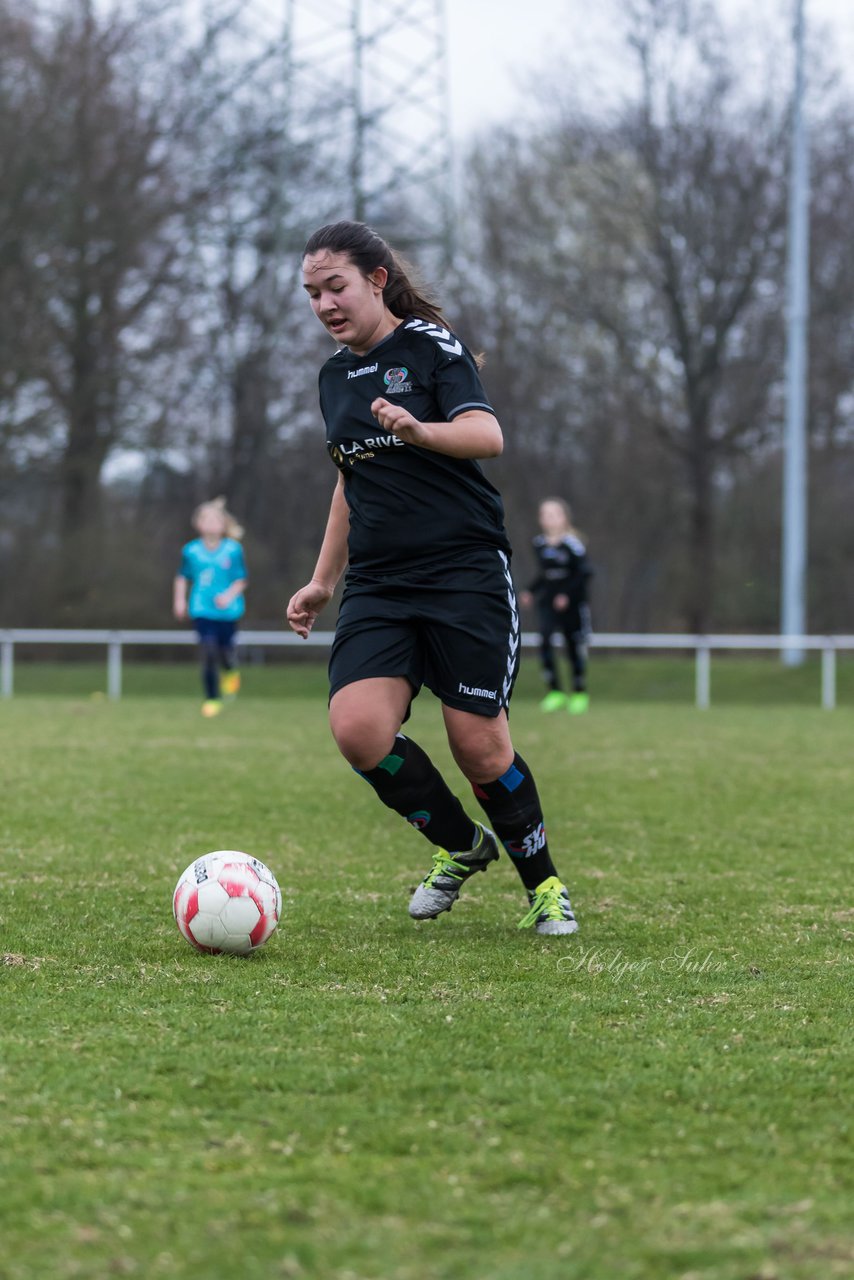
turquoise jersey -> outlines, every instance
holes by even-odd
[[[242,593],[225,608],[217,607],[214,599],[229,588],[233,582],[247,577],[242,547],[235,539],[223,538],[215,549],[209,549],[200,537],[183,546],[180,574],[191,582],[188,610],[190,617],[235,621],[245,613],[245,603]]]

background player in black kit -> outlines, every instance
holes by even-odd
[[[288,602],[288,622],[298,635],[307,636],[346,567],[346,580],[330,662],[330,724],[339,749],[388,806],[399,813],[435,845],[432,868],[412,896],[408,910],[415,919],[433,918],[452,907],[464,882],[499,857],[497,839],[505,846],[528,892],[529,908],[519,926],[535,926],[540,934],[570,934],[577,929],[568,894],[551,861],[537,790],[529,768],[512,747],[506,713],[519,662],[519,626],[501,498],[474,460],[502,452],[502,432],[483,389],[475,362],[434,305],[413,286],[406,266],[379,236],[361,223],[341,222],[315,231],[304,248],[303,279],[313,310],[340,347],[320,372],[320,402],[327,430],[327,447],[339,473],[314,577]],[[470,818],[422,748],[399,731],[422,684],[440,699],[450,750],[495,831]]]
[[[588,710],[589,700],[586,685],[586,649],[590,628],[588,585],[592,573],[583,541],[572,524],[570,507],[562,498],[547,498],[540,503],[538,513],[541,532],[532,540],[539,571],[525,592],[520,593],[520,601],[526,606],[536,601],[540,637],[540,659],[543,676],[549,691],[541,703],[542,710],[552,712],[566,707],[571,714],[580,714]],[[552,638],[555,633],[563,634],[572,675],[572,693],[568,696],[563,692]]]

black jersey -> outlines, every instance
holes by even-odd
[[[502,500],[475,460],[461,459],[408,444],[392,433],[384,433],[369,407],[378,396],[400,404],[420,422],[449,422],[468,409],[492,412],[471,354],[452,332],[424,320],[410,317],[363,356],[342,348],[325,363],[319,375],[320,403],[327,430],[327,449],[344,477],[344,490],[350,513],[348,549],[351,570],[383,574],[434,563],[438,557],[454,557],[474,546],[490,546],[509,553]]]
[[[556,543],[551,543],[541,534],[532,539],[539,572],[528,588],[540,603],[550,605],[556,596],[562,594],[568,595],[573,608],[586,602],[588,581],[592,574],[583,542],[574,534],[566,534]]]

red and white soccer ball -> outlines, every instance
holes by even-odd
[[[281,891],[274,875],[263,862],[243,852],[228,850],[221,850],[209,853],[195,860],[180,877],[173,895],[173,911],[179,931],[191,945],[207,953],[248,954],[264,945],[278,926],[282,903]]]

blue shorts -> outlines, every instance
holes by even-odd
[[[233,645],[237,630],[237,622],[233,620],[217,619],[199,617],[192,620],[200,642],[213,641],[220,649],[227,649]]]

